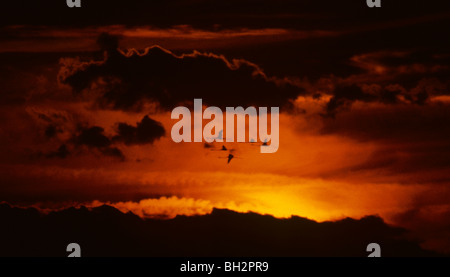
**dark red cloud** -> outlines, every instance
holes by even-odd
[[[122,141],[125,145],[148,144],[152,144],[157,139],[165,135],[165,130],[160,123],[152,119],[147,115],[139,122],[138,122],[136,127],[122,122],[117,124],[117,135],[110,137],[104,134],[104,129],[98,126],[86,127],[80,127],[78,134],[73,137],[70,141],[76,147],[80,147],[85,146],[91,149],[98,149],[102,154],[119,158],[123,160],[125,157],[120,149],[112,145]],[[64,157],[68,155],[68,152],[65,145],[63,145],[54,153],[50,156]]]
[[[94,127],[82,128],[79,133],[79,134],[74,137],[73,140],[74,145],[77,147],[87,146],[88,148],[97,150],[101,153],[108,156],[116,157],[124,161],[125,157],[120,149],[111,146],[112,143],[110,138],[107,137],[104,133],[104,128],[97,126],[92,126]]]
[[[84,207],[51,212],[47,215],[41,215],[38,210],[31,208],[27,209],[13,208],[6,204],[0,204],[0,215],[3,224],[10,227],[0,229],[0,241],[2,245],[0,256],[66,256],[65,248],[69,242],[78,242],[82,247],[84,256],[141,256],[174,257],[187,256],[270,257],[305,256],[328,257],[367,257],[366,246],[376,240],[382,247],[382,255],[386,257],[393,256],[438,256],[438,254],[421,248],[416,241],[407,238],[407,230],[386,224],[380,217],[368,216],[358,220],[347,218],[339,221],[319,223],[305,218],[297,217],[286,219],[278,219],[253,213],[238,213],[227,210],[214,209],[211,214],[191,217],[181,216],[168,220],[149,219],[144,220],[131,213],[124,214],[112,207],[104,205],[90,210]],[[65,232],[60,232],[59,226],[65,226]],[[33,228],[35,232],[28,232],[29,228]],[[89,226],[89,228],[80,228],[80,226]]]
[[[83,65],[79,68],[71,71],[68,75],[62,77],[62,82],[68,84],[78,93],[85,90],[88,94],[94,84],[101,95],[99,103],[104,107],[127,110],[139,110],[145,100],[156,102],[163,108],[170,109],[182,103],[191,101],[195,98],[203,98],[205,103],[221,107],[249,105],[264,106],[281,106],[285,105],[302,93],[302,89],[285,80],[266,76],[260,67],[245,60],[228,60],[222,56],[196,52],[178,56],[163,48],[155,46],[147,49],[142,55],[133,50],[125,54],[115,51],[109,51],[106,60],[102,62],[92,62],[88,65]]]
[[[56,151],[50,152],[46,154],[46,157],[51,158],[55,158],[55,157],[63,159],[69,156],[70,154],[70,152],[67,147],[66,144],[62,144]]]
[[[336,114],[335,118],[329,117],[323,118],[322,134],[335,134],[349,138],[359,142],[370,143],[376,143],[379,147],[365,162],[348,169],[351,172],[378,170],[382,172],[381,176],[403,175],[410,176],[407,180],[399,178],[408,183],[438,183],[450,181],[448,170],[450,166],[450,127],[448,123],[450,119],[449,107],[448,103],[441,103],[437,102],[424,105],[399,104],[395,105],[383,104],[375,106],[360,104]]]
[[[85,145],[91,147],[98,147],[96,148],[109,147],[111,144],[111,140],[104,135],[104,129],[101,127],[95,126],[93,127],[85,128],[81,130],[80,134],[75,137],[74,141],[76,145]]]
[[[125,3],[104,0],[94,1],[84,1],[82,8],[76,9],[68,8],[65,1],[54,0],[41,3],[29,0],[20,2],[7,2],[7,8],[1,10],[1,24],[38,24],[68,26],[108,25],[113,24],[146,25],[150,23],[160,27],[167,27],[175,25],[187,24],[197,27],[208,28],[233,27],[242,26],[247,27],[280,26],[295,28],[309,28],[313,25],[328,28],[340,28],[344,26],[357,26],[362,21],[376,23],[384,20],[404,18],[420,15],[426,15],[436,11],[444,11],[449,9],[448,2],[443,0],[433,1],[432,5],[417,0],[411,1],[406,0],[390,1],[383,3],[383,12],[376,9],[369,9],[364,1],[304,1],[288,0],[274,1],[266,0],[256,1],[252,0],[208,1],[204,0],[198,1],[179,0],[175,1],[146,1],[132,0]],[[328,19],[335,23],[330,27]]]
[[[154,140],[159,138],[165,135],[165,130],[162,125],[158,122],[152,119],[145,115],[141,122],[138,122],[136,127],[130,125],[126,123],[118,123],[117,131],[118,135],[112,138],[113,141],[118,141],[123,142],[127,145],[140,144],[144,144],[153,143]]]

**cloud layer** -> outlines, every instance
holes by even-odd
[[[114,50],[108,51],[106,60],[101,62],[92,61],[87,65],[83,63],[77,68],[72,64],[64,64],[72,69],[67,75],[61,77],[63,83],[68,84],[78,93],[95,89],[99,91],[101,105],[115,109],[130,110],[141,110],[143,101],[152,101],[158,103],[163,109],[170,109],[187,102],[192,102],[194,98],[202,98],[207,104],[222,107],[230,107],[254,105],[259,106],[281,106],[296,98],[303,90],[287,81],[273,77],[269,77],[256,65],[245,60],[238,59],[228,60],[223,56],[212,54],[195,52],[178,56],[167,50],[157,46],[153,46],[140,53],[134,50],[124,53]],[[243,93],[236,94],[231,92],[238,91]],[[70,71],[63,68],[62,72]]]

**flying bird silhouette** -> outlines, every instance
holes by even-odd
[[[228,165],[230,162],[234,157],[234,155],[230,153],[228,156],[228,163],[227,161]]]
[[[238,158],[240,157],[236,157],[233,153],[235,152],[235,149],[227,149],[224,145],[222,149],[222,150],[219,151],[228,151],[228,155],[226,156],[219,157],[217,158],[223,159],[227,159],[227,164],[229,164],[233,158],[234,159]]]

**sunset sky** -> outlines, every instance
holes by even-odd
[[[447,253],[450,249],[450,13],[448,1],[384,1],[381,9],[369,9],[364,1],[233,1],[180,1],[121,1],[113,4],[107,1],[84,1],[81,9],[68,9],[64,1],[40,1],[11,3],[0,11],[0,201],[23,207],[34,206],[46,211],[82,205],[93,207],[108,204],[125,212],[130,211],[143,218],[172,218],[178,215],[208,214],[216,207],[242,212],[251,211],[283,218],[295,215],[319,221],[378,215],[388,223],[409,229],[412,236],[420,239],[424,248]],[[170,135],[173,124],[170,111],[177,106],[191,106],[194,98],[202,98],[204,107],[280,107],[279,150],[272,154],[260,154],[260,143],[174,143]],[[227,164],[229,152],[236,157]]]

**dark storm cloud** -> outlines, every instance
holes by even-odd
[[[104,133],[104,128],[96,126],[82,129],[80,134],[75,137],[74,140],[75,144],[79,145],[83,145],[100,148],[107,147],[116,142],[123,142],[128,145],[139,144],[150,144],[161,137],[165,135],[165,130],[160,122],[153,120],[146,114],[141,121],[137,123],[136,127],[122,122],[117,124],[117,134],[111,138],[107,137]]]
[[[116,157],[121,160],[125,160],[125,157],[120,149],[111,146],[112,143],[110,138],[107,137],[104,133],[104,128],[97,126],[82,128],[79,134],[73,138],[73,142],[75,146],[79,147],[80,146],[86,146],[92,149],[97,149],[101,153],[106,156]]]
[[[337,134],[361,142],[375,143],[379,146],[366,160],[349,168],[350,172],[360,171],[383,170],[384,176],[397,175],[411,176],[407,179],[402,180],[409,183],[437,183],[450,181],[447,170],[450,166],[450,129],[449,124],[450,120],[449,105],[440,102],[428,104],[423,106],[406,104],[369,106],[360,105],[349,110],[340,112],[334,117],[323,117],[323,123],[322,134]]]
[[[106,148],[101,148],[100,151],[103,155],[107,156],[114,157],[122,161],[126,160],[124,155],[120,149],[116,147],[104,147]]]
[[[70,154],[70,152],[65,144],[62,144],[57,150],[46,154],[46,157],[49,158],[59,158],[63,159],[69,156]]]
[[[104,135],[104,129],[101,127],[95,126],[93,127],[85,128],[81,130],[80,134],[74,139],[76,145],[86,145],[86,146],[99,148],[103,147],[107,147],[111,145],[111,142],[109,138]]]
[[[356,85],[352,85],[348,86],[339,86],[334,90],[334,94],[327,104],[326,109],[326,114],[329,115],[334,116],[334,114],[339,107],[347,104],[357,100],[367,102],[375,100],[375,97],[372,95],[364,93],[361,88]]]
[[[336,30],[336,35],[303,40],[293,36],[291,40],[267,43],[257,43],[237,49],[222,49],[217,53],[224,53],[228,57],[242,57],[259,65],[270,76],[296,76],[314,82],[321,78],[333,76],[343,79],[354,76],[365,78],[366,80],[350,80],[345,84],[339,84],[339,88],[379,85],[377,95],[373,96],[364,92],[359,95],[364,99],[370,98],[374,101],[396,103],[401,90],[391,90],[392,85],[398,84],[405,92],[416,86],[419,79],[431,77],[446,80],[449,72],[438,66],[448,64],[450,37],[445,35],[450,26],[449,15],[449,2],[440,0],[431,4],[420,1],[411,1],[403,0],[383,3],[383,9],[368,9],[364,1],[222,1],[179,1],[171,2],[159,1],[145,2],[136,0],[126,4],[105,2],[87,3],[79,10],[66,8],[64,2],[42,4],[41,8],[47,7],[61,8],[61,12],[41,19],[41,25],[65,25],[65,20],[72,22],[68,27],[92,25],[103,26],[110,24],[123,24],[127,26],[155,26],[161,28],[167,28],[178,25],[217,31],[236,28],[283,28],[287,30]],[[153,95],[155,92],[142,92],[128,93],[127,91],[136,89],[130,86],[130,82],[136,82],[139,77],[131,78],[120,73],[111,75],[112,67],[96,70],[95,77],[106,78],[105,96],[104,103],[111,104],[118,109],[130,109],[144,96],[157,101],[161,99],[166,102],[163,106],[173,106],[167,95]],[[341,107],[351,104],[354,100],[345,98],[341,89],[328,105],[328,113],[333,113]],[[102,34],[98,40],[101,49],[108,50],[111,54],[118,44],[117,38]],[[370,66],[376,63],[386,65],[384,75],[397,78],[391,82],[379,83],[380,76],[372,74]],[[428,100],[429,94],[424,91],[411,96],[406,93],[404,97],[414,103],[423,104]],[[94,81],[82,77],[68,82],[75,87],[85,88]],[[23,25],[27,20],[40,21],[31,15],[28,17],[10,18],[8,22],[20,21]],[[408,55],[389,55],[405,49],[423,49]],[[168,87],[163,84],[153,90],[159,94]],[[5,38],[15,36],[17,32],[12,28]],[[78,15],[83,15],[83,21],[70,18]],[[102,17],[98,18],[98,10],[105,10]],[[34,8],[35,3],[30,3],[29,12]],[[355,57],[363,57],[357,61],[351,59]],[[115,55],[116,65],[120,56]],[[191,85],[186,89],[198,89]],[[286,95],[286,99],[291,99],[293,95]],[[114,66],[111,58],[108,64]],[[180,97],[183,101],[187,97]]]
[[[448,208],[448,200],[450,197],[448,191],[440,189],[433,189],[431,188],[412,200],[413,207],[407,210],[399,213],[394,216],[394,221],[409,229],[413,229],[416,234],[420,234],[421,237],[427,237],[431,239],[426,243],[428,247],[434,247],[438,252],[440,248],[447,253],[449,253],[447,249],[450,245],[450,211]]]
[[[179,104],[191,101],[195,98],[203,98],[207,104],[221,107],[232,106],[282,106],[302,93],[302,89],[285,80],[266,76],[260,67],[245,60],[228,60],[222,56],[196,52],[179,56],[160,47],[155,46],[147,49],[145,53],[139,54],[133,51],[127,54],[123,54],[117,51],[109,51],[106,60],[102,62],[92,62],[88,65],[84,65],[72,71],[62,78],[62,82],[70,85],[76,92],[89,91],[94,84],[101,93],[100,104],[114,109],[133,110],[139,110],[144,100],[154,101],[160,104],[163,108],[170,109]]]
[[[107,33],[101,33],[98,38],[97,40],[97,44],[99,45],[101,50],[109,52],[113,52],[114,51],[119,47],[120,36],[115,35],[111,35]]]
[[[191,217],[181,216],[167,220],[150,219],[144,220],[130,212],[125,214],[110,206],[104,205],[90,210],[83,206],[77,209],[72,207],[64,210],[51,212],[47,215],[42,215],[34,208],[25,209],[12,207],[6,204],[0,204],[0,215],[4,225],[10,227],[0,229],[0,241],[2,245],[0,256],[53,256],[66,255],[65,248],[70,241],[83,242],[86,246],[82,256],[156,256],[160,257],[199,256],[257,257],[268,256],[284,257],[291,256],[328,257],[335,256],[367,256],[366,246],[374,240],[382,246],[382,256],[439,256],[438,253],[422,249],[418,242],[407,238],[407,230],[386,224],[380,217],[368,216],[358,220],[348,218],[334,222],[319,223],[305,218],[295,217],[287,219],[278,219],[253,213],[238,213],[227,210],[214,209],[211,214]],[[60,232],[58,226],[66,226],[65,232]],[[90,226],[81,229],[78,226]],[[216,230],[221,230],[219,237]],[[24,246],[18,248],[17,243]]]
[[[77,133],[73,135],[73,137],[60,146],[57,150],[45,154],[45,157],[50,158],[67,158],[72,152],[76,152],[85,147],[91,150],[95,150],[104,155],[118,158],[123,161],[126,158],[120,149],[114,146],[114,144],[122,142],[127,145],[134,145],[151,144],[157,139],[165,135],[165,130],[162,125],[162,124],[152,119],[147,115],[135,126],[133,126],[123,122],[117,123],[117,134],[113,136],[108,136],[106,135],[103,127],[97,126],[90,126],[78,127]]]
[[[113,141],[118,141],[123,142],[128,145],[139,144],[144,144],[153,143],[154,140],[159,138],[165,135],[165,130],[162,125],[158,122],[150,118],[146,115],[140,122],[138,122],[136,127],[130,125],[126,123],[118,123],[117,130],[118,135],[112,138]]]
[[[424,15],[437,11],[444,11],[449,8],[448,1],[437,0],[432,3],[416,0],[384,1],[382,11],[368,8],[365,0],[355,1],[334,1],[330,0],[314,1],[283,0],[279,1],[263,0],[231,0],[227,1],[211,0],[191,1],[187,0],[167,1],[144,1],[140,0],[120,1],[109,1],[105,0],[91,1],[82,1],[82,8],[68,8],[65,1],[56,0],[46,1],[8,1],[0,11],[0,24],[18,24],[75,26],[123,24],[134,25],[152,25],[163,27],[186,24],[202,28],[217,28],[217,26],[232,27],[251,27],[278,26],[294,28],[302,27],[310,29],[311,25],[329,28],[338,28],[344,26],[354,26],[362,20],[370,22],[420,15]],[[332,19],[334,23],[330,27],[326,19]]]
[[[450,179],[447,173],[450,166],[450,145],[434,145],[430,144],[426,146],[422,146],[415,144],[405,146],[400,144],[395,145],[387,145],[378,150],[374,151],[368,158],[368,159],[360,164],[351,167],[346,170],[354,173],[359,172],[377,171],[384,174],[381,175],[388,178],[393,175],[408,175],[408,178],[396,178],[400,183],[411,184],[427,184],[436,187],[440,184],[450,182]]]
[[[316,90],[332,96],[326,106],[325,115],[334,116],[342,108],[348,108],[356,101],[392,104],[407,103],[415,105],[425,105],[433,96],[449,95],[450,83],[448,79],[450,72],[448,57],[441,57],[427,51],[377,51],[379,52],[364,53],[352,56],[348,62],[357,70],[355,73],[338,77],[330,75],[322,78],[329,85],[328,89],[321,88],[318,82],[309,89],[309,94]]]
[[[322,130],[323,134],[337,133],[363,141],[391,141],[395,142],[410,141],[418,142],[423,141],[450,141],[450,116],[448,104],[442,103],[436,103],[425,106],[403,104],[395,106],[384,105],[377,107],[356,107],[350,111],[346,111],[339,114],[333,119],[323,119],[324,126]]]
[[[45,130],[45,135],[49,138],[55,137],[59,130],[58,130],[56,126],[52,125],[48,125],[46,129]]]

